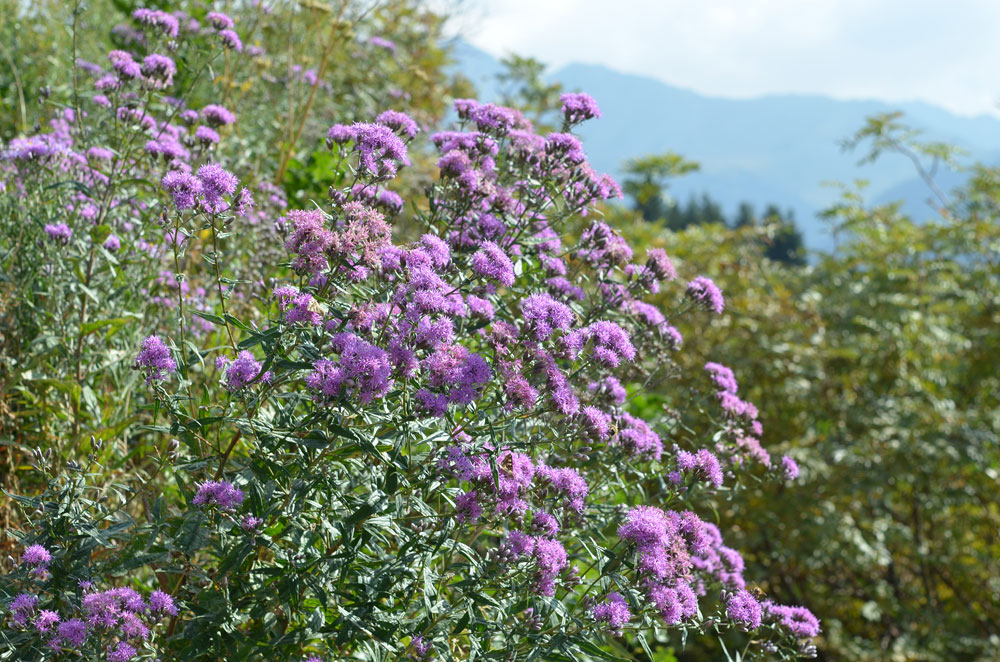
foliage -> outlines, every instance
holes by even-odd
[[[849,190],[829,214],[841,243],[836,254],[819,257],[809,269],[790,269],[764,258],[764,244],[753,237],[766,231],[749,224],[731,231],[719,225],[694,227],[663,238],[622,220],[634,243],[665,242],[680,265],[708,273],[732,294],[726,315],[701,333],[713,353],[729,356],[761,410],[768,438],[785,443],[804,468],[793,499],[784,488],[766,489],[731,505],[723,520],[739,524],[749,567],[759,568],[766,594],[804,604],[823,617],[827,628],[819,653],[826,659],[988,660],[997,657],[1000,596],[998,585],[997,511],[993,498],[998,472],[996,377],[998,264],[998,172],[979,165],[940,219],[921,223],[900,215],[897,205],[868,206],[861,191]],[[692,365],[706,358],[694,352]],[[916,150],[904,140],[898,147]]]
[[[0,659],[44,659],[75,654],[116,662],[132,659],[620,659],[635,652],[662,659],[697,637],[724,637],[739,658],[809,656],[820,625],[806,609],[760,600],[746,588],[741,555],[726,545],[712,513],[763,484],[794,479],[794,464],[764,468],[755,406],[740,396],[734,373],[715,362],[693,368],[699,387],[676,394],[664,411],[635,415],[645,392],[682,379],[680,320],[696,328],[724,309],[723,293],[705,276],[681,285],[666,253],[652,250],[634,262],[632,248],[600,217],[603,201],[621,195],[615,181],[590,169],[573,127],[601,113],[586,94],[562,95],[562,131],[540,136],[518,110],[456,99],[457,130],[435,133],[422,148],[421,128],[440,110],[441,78],[420,76],[445,62],[433,45],[439,20],[402,1],[377,10],[345,2],[335,6],[243,7],[235,17],[191,5],[186,15],[135,7],[100,66],[74,57],[74,73],[35,108],[46,129],[7,139],[0,159],[5,310],[5,445],[17,470],[7,476],[10,559],[0,580]],[[393,243],[393,218],[421,229],[418,241]],[[429,101],[407,113],[385,107],[409,94]],[[671,302],[662,312],[643,300],[662,289]],[[89,18],[78,7],[70,13],[76,34]],[[300,40],[320,46],[297,61]]]

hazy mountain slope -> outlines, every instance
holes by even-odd
[[[622,73],[598,65],[572,64],[551,73],[551,79],[560,81],[566,89],[585,91],[594,96],[603,110],[603,117],[580,128],[591,161],[597,169],[620,176],[622,163],[630,157],[671,150],[701,163],[701,172],[674,181],[669,192],[679,200],[706,190],[732,213],[739,202],[747,199],[760,208],[769,201],[793,210],[811,248],[827,248],[830,242],[824,225],[814,214],[837,199],[837,190],[824,182],[868,179],[870,199],[881,200],[904,196],[908,201],[907,209],[924,210],[926,194],[916,186],[913,168],[905,158],[889,155],[872,165],[857,166],[861,153],[844,153],[839,144],[861,126],[868,115],[902,109],[912,125],[923,130],[928,139],[948,141],[968,150],[973,158],[988,159],[1000,148],[1000,120],[990,117],[965,118],[923,103],[889,104],[876,101],[842,101],[819,96],[782,95],[748,99],[730,99],[705,96],[646,77]],[[460,70],[479,86],[481,99],[496,97],[495,73],[502,69],[495,58],[461,41],[456,50]],[[947,172],[948,188],[961,183],[961,177]]]

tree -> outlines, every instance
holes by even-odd
[[[699,164],[672,152],[666,152],[662,154],[644,156],[627,161],[625,165],[626,176],[623,185],[623,192],[632,198],[633,208],[641,213],[644,220],[650,222],[666,218],[669,207],[664,193],[669,179],[696,171],[700,168]]]

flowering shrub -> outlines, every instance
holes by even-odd
[[[454,103],[459,126],[423,139],[418,122],[397,109],[329,128],[330,199],[287,209],[285,200],[233,174],[217,153],[237,115],[217,103],[194,109],[161,93],[187,72],[156,46],[178,36],[177,16],[143,9],[133,15],[148,36],[143,53],[114,49],[87,110],[67,111],[44,133],[11,141],[4,152],[6,202],[52,213],[39,246],[56,256],[47,267],[76,271],[50,309],[62,313],[108,302],[97,290],[119,288],[129,302],[150,297],[174,314],[143,314],[77,332],[75,432],[100,431],[101,407],[83,373],[108,380],[108,371],[127,371],[141,399],[133,448],[150,458],[124,486],[95,475],[66,478],[41,450],[34,460],[50,481],[40,497],[19,497],[28,514],[19,565],[2,580],[3,634],[27,660],[71,648],[116,661],[151,655],[186,659],[418,659],[614,657],[617,637],[630,637],[645,648],[657,630],[677,646],[689,636],[741,634],[748,651],[789,656],[810,653],[820,625],[806,609],[759,599],[748,587],[742,558],[710,519],[714,501],[738,497],[750,478],[784,481],[798,473],[791,459],[773,463],[761,440],[763,425],[728,367],[709,362],[683,421],[671,410],[643,420],[629,406],[650,382],[677,378],[683,338],[673,323],[722,313],[724,295],[711,279],[695,275],[685,287],[662,249],[640,255],[600,216],[603,202],[622,193],[611,177],[593,172],[573,128],[601,113],[587,94],[564,94],[562,131],[540,136],[518,110],[461,98]],[[405,199],[390,188],[429,144],[436,152],[438,175],[421,195]],[[206,58],[248,51],[229,15],[210,13],[200,35],[213,41]],[[136,324],[145,339],[115,350],[106,369],[97,362],[103,346],[82,352],[92,333]],[[394,244],[392,219],[406,206],[422,233],[418,241]],[[254,278],[238,278],[248,257],[240,248],[275,258]],[[53,172],[75,184],[62,200],[43,181]],[[664,311],[644,300],[655,292],[671,301]],[[90,462],[108,447],[95,435]]]

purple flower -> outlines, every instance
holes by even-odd
[[[213,11],[208,13],[205,18],[207,22],[211,24],[215,30],[219,31],[220,30],[231,29],[235,27],[233,19],[226,14],[221,12],[217,12]]]
[[[419,130],[415,121],[404,113],[393,110],[387,110],[376,116],[376,122],[389,127],[395,131],[411,139],[415,137]]]
[[[81,648],[86,640],[87,632],[87,625],[81,619],[75,618],[59,624],[57,628],[56,633],[49,645],[54,648],[65,645],[71,648],[77,649]]]
[[[117,236],[112,234],[108,236],[102,244],[105,249],[112,253],[116,252],[120,250],[121,244],[120,240]]]
[[[179,210],[194,208],[197,196],[202,193],[202,184],[200,180],[191,174],[178,171],[170,171],[162,178],[161,183],[164,188],[172,194],[175,207]]]
[[[385,49],[394,53],[396,49],[396,44],[392,41],[379,36],[373,36],[369,38],[369,43],[374,46]]]
[[[218,33],[224,47],[230,49],[240,52],[242,51],[243,45],[239,37],[235,31],[226,29],[227,30],[222,30]]]
[[[30,616],[34,611],[38,602],[37,596],[29,593],[19,593],[10,604],[9,608],[12,622],[19,627],[24,627],[27,623]]]
[[[779,605],[766,600],[762,605],[766,614],[771,618],[776,620],[795,637],[801,639],[806,639],[818,636],[820,632],[820,624],[818,620],[808,609],[798,606],[787,606]]]
[[[762,619],[762,606],[751,593],[745,590],[739,590],[728,598],[726,606],[726,612],[728,617],[748,630],[753,630],[760,627]]]
[[[723,473],[718,458],[710,451],[706,449],[700,449],[696,454],[681,450],[677,455],[677,465],[682,472],[699,476],[716,487],[720,487],[723,483]]]
[[[332,148],[332,144],[343,144],[355,140],[356,136],[355,130],[351,127],[341,124],[331,126],[327,133],[327,145]]]
[[[397,193],[387,190],[383,190],[379,192],[377,199],[377,204],[391,213],[398,213],[402,210],[404,205],[402,197]]]
[[[674,280],[677,276],[675,268],[671,261],[664,250],[660,248],[652,248],[647,250],[647,257],[646,268],[659,280]]]
[[[205,146],[218,143],[220,140],[220,136],[216,131],[209,127],[201,125],[196,128],[195,133],[195,138]]]
[[[231,124],[235,122],[235,116],[229,110],[219,105],[211,104],[203,107],[201,111],[201,115],[207,123],[215,127],[225,125]]]
[[[603,440],[608,437],[612,421],[611,416],[592,406],[586,406],[581,410],[581,414],[583,421],[583,426],[587,433],[593,438]]]
[[[626,522],[619,527],[618,532],[619,537],[627,541],[635,543],[639,548],[664,544],[668,539],[668,533],[674,533],[674,527],[661,509],[649,506],[637,506],[629,511],[626,516]]]
[[[222,198],[223,195],[233,195],[238,185],[238,179],[232,174],[217,164],[207,164],[198,169],[197,176],[200,181],[203,198],[202,207],[212,213],[220,213],[229,207]]]
[[[430,659],[433,650],[432,646],[429,642],[425,642],[422,635],[414,636],[409,645],[410,651],[407,655],[421,662],[423,662]]]
[[[113,649],[110,645],[108,649],[107,662],[127,662],[133,658],[137,653],[136,649],[128,643],[121,641]]]
[[[176,364],[172,357],[169,349],[158,336],[153,335],[146,338],[142,344],[141,349],[135,360],[134,365],[137,369],[144,369],[147,373],[146,383],[150,384],[153,380],[160,380],[165,379],[167,374],[174,372]]]
[[[441,345],[421,363],[427,378],[428,386],[443,395],[447,403],[467,405],[481,397],[481,392],[491,379],[492,371],[484,358],[461,345]]]
[[[240,522],[240,525],[242,529],[248,532],[255,533],[259,531],[264,525],[264,519],[248,514],[243,517]]]
[[[659,435],[652,431],[646,422],[627,413],[622,413],[619,423],[619,435],[614,440],[634,455],[658,460],[662,453],[663,445]]]
[[[359,172],[380,180],[395,178],[398,165],[407,162],[407,149],[405,143],[388,127],[381,124],[356,123],[351,127],[355,133],[355,148],[359,154]]]
[[[551,133],[546,138],[546,152],[558,159],[563,160],[572,165],[577,165],[586,161],[586,156],[583,150],[582,144],[576,136],[566,133]]]
[[[623,596],[616,592],[608,593],[606,600],[597,604],[593,607],[592,612],[594,619],[599,622],[606,622],[612,631],[620,632],[625,623],[626,623],[632,618],[626,602]]]
[[[508,287],[513,285],[515,278],[513,264],[504,251],[495,243],[491,241],[485,241],[477,252],[472,256],[471,263],[472,271],[483,277],[497,282]]]
[[[286,243],[286,250],[298,254],[293,264],[297,271],[317,274],[325,269],[328,265],[328,260],[324,252],[332,245],[334,238],[333,233],[328,230],[325,225],[325,217],[320,210],[292,210],[282,219],[285,223],[292,221],[293,231],[291,236]]]
[[[799,474],[799,468],[794,459],[789,456],[783,456],[781,461],[783,472],[788,480],[795,480]]]
[[[724,307],[724,299],[721,291],[712,280],[706,277],[698,277],[688,283],[686,291],[687,296],[718,314],[722,314]]]
[[[49,238],[63,244],[68,244],[72,236],[73,232],[66,223],[59,223],[57,224],[45,224],[44,229]]]
[[[223,510],[231,510],[243,503],[244,493],[228,481],[206,481],[200,485],[192,503],[198,506],[217,505]]]
[[[133,79],[138,78],[141,74],[141,66],[135,61],[130,53],[118,50],[113,50],[109,52],[108,57],[114,69],[122,79]]]
[[[88,158],[96,160],[111,161],[114,157],[114,153],[109,149],[97,146],[88,149],[87,154]]]
[[[150,595],[148,600],[150,610],[155,613],[161,613],[175,616],[178,612],[173,599],[169,594],[159,590],[154,590]]]
[[[176,17],[162,10],[152,10],[144,8],[140,8],[135,10],[132,15],[133,19],[142,24],[159,29],[167,36],[171,38],[177,38],[179,29],[179,23]]]
[[[550,538],[538,537],[535,542],[533,554],[538,571],[536,575],[533,590],[540,595],[549,596],[554,595],[554,579],[568,564],[566,551],[561,542]]]
[[[288,304],[285,312],[285,321],[290,324],[303,323],[309,324],[314,326],[322,323],[323,310],[310,293],[297,294]]]
[[[170,57],[155,53],[145,56],[142,65],[142,73],[149,79],[153,79],[157,86],[164,85],[171,85],[173,81],[173,77],[176,72],[176,66],[174,62]]]
[[[450,249],[447,243],[437,236],[430,234],[424,234],[421,238],[421,244],[426,254],[430,259],[430,263],[438,270],[445,268],[451,262],[451,256]],[[414,266],[418,254],[412,253],[407,260],[408,265]]]
[[[574,315],[568,306],[555,300],[549,294],[536,293],[522,300],[520,305],[526,328],[538,341],[543,341],[551,337],[557,330],[568,331],[574,320]]]
[[[456,506],[456,520],[461,523],[470,522],[475,522],[481,515],[483,511],[477,499],[477,491],[473,490],[463,494],[456,498],[455,502]]]
[[[39,614],[36,618],[34,624],[37,631],[41,634],[46,634],[51,630],[53,626],[59,622],[60,618],[57,612],[49,610],[40,610]]]
[[[262,373],[262,364],[256,360],[252,353],[247,350],[239,351],[237,358],[231,362],[224,360],[227,364],[225,375],[226,388],[231,392],[237,391],[255,382],[269,382],[274,377],[272,372]]]
[[[338,361],[320,360],[315,363],[313,372],[306,377],[306,384],[315,394],[318,401],[329,403],[343,396],[356,398],[361,404],[369,404],[373,399],[383,397],[389,390],[394,382],[391,378],[392,370],[388,354],[383,350],[350,333],[340,333],[335,336],[331,344],[340,354]]]
[[[534,512],[531,527],[534,532],[551,537],[556,536],[560,529],[557,519],[552,514],[539,510]]]
[[[562,111],[566,119],[569,124],[576,124],[589,119],[601,117],[601,112],[596,102],[590,95],[583,93],[567,93],[560,96],[560,100],[562,103]]]
[[[566,337],[566,343],[571,355],[575,357],[585,342],[593,341],[593,356],[600,363],[609,367],[617,367],[622,360],[631,361],[635,358],[636,351],[629,338],[627,332],[614,322],[603,320],[596,322],[585,328],[570,334]]]
[[[34,544],[26,548],[22,555],[21,562],[31,567],[46,566],[50,563],[52,558],[50,553],[43,545]]]

